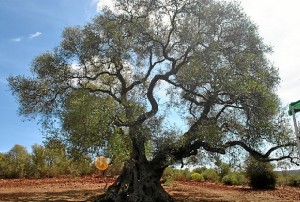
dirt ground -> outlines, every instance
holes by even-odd
[[[104,192],[105,184],[106,186],[104,179],[98,176],[88,176],[90,177],[70,178],[33,179],[20,179],[12,180],[0,179],[0,201],[80,201],[91,201],[92,198]],[[219,184],[212,183],[184,182],[173,182],[163,186],[166,190],[180,202],[262,202],[292,202],[300,201],[300,188],[284,187],[278,187],[274,190],[254,191],[245,186],[226,186]],[[112,178],[107,178],[108,185],[112,183],[115,180]]]

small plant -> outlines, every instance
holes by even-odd
[[[161,182],[164,184],[170,184],[173,180],[174,182],[174,169],[171,167],[167,167],[164,171],[164,172],[162,176]]]
[[[202,182],[206,181],[205,180],[202,174],[196,173],[192,173],[191,175],[191,179],[195,181]]]
[[[174,172],[174,180],[179,181],[187,181],[191,180],[191,172],[187,169],[182,170],[178,169],[175,169]]]
[[[192,170],[194,171],[191,172],[196,173],[202,174],[206,169],[207,171],[207,168],[205,167],[198,167]]]
[[[242,174],[236,173],[229,173],[222,178],[222,182],[227,185],[241,185],[245,183],[245,178]]]
[[[287,178],[287,185],[289,186],[296,187],[300,187],[300,175],[298,174],[290,174]]]
[[[268,162],[261,162],[256,160],[252,158],[251,158],[249,159],[248,159],[246,171],[248,177],[250,182],[250,186],[255,189],[274,189],[276,184],[276,180],[277,176],[273,170],[273,165]]]
[[[216,170],[212,169],[208,169],[204,171],[203,174],[204,179],[206,180],[215,182],[218,181],[219,176]]]

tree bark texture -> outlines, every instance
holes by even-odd
[[[141,128],[141,127],[136,126],[129,129],[129,132],[132,144],[131,157],[125,164],[122,172],[113,185],[110,186],[106,192],[106,193],[99,197],[94,201],[101,202],[172,202],[174,201],[161,185],[160,181],[164,170],[166,166],[162,165],[163,161],[157,162],[152,161],[148,161],[145,154],[145,137]]]
[[[172,198],[164,189],[161,185],[160,181],[163,171],[159,166],[154,166],[148,163],[144,164],[136,164],[127,163],[124,168],[120,176],[116,180],[114,184],[109,187],[105,194],[102,195],[95,199],[95,201],[100,202],[175,202]]]

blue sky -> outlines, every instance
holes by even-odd
[[[97,14],[97,5],[110,5],[111,0],[4,0],[0,0],[0,111],[0,152],[5,152],[12,148],[14,144],[20,144],[25,146],[30,150],[31,145],[35,143],[41,144],[43,140],[36,121],[26,121],[17,114],[18,104],[12,95],[7,86],[6,78],[11,75],[31,75],[29,70],[32,59],[36,56],[48,50],[52,50],[60,42],[62,30],[67,26],[82,25],[89,21],[93,16]],[[259,27],[260,33],[266,43],[273,47],[274,53],[270,55],[270,59],[279,70],[282,81],[278,93],[284,105],[300,99],[299,89],[300,83],[300,14],[299,10],[300,4],[300,0],[240,0],[241,4],[245,11]]]
[[[0,152],[8,151],[15,144],[20,144],[25,146],[29,149],[35,143],[42,144],[42,136],[36,121],[24,121],[24,118],[18,116],[18,104],[12,95],[7,86],[6,78],[11,75],[30,75],[30,65],[33,58],[38,55],[48,50],[52,50],[55,46],[59,44],[62,31],[67,26],[82,25],[89,21],[93,16],[97,14],[97,10],[96,1],[90,0],[0,0],[0,24],[1,28],[0,35],[0,109]]]

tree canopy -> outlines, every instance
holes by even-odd
[[[258,34],[258,28],[243,11],[239,4],[222,1],[202,0],[154,0],[148,1],[124,0],[116,0],[114,8],[106,8],[89,23],[82,27],[68,27],[63,31],[61,44],[53,50],[36,57],[33,61],[31,69],[33,73],[33,77],[16,76],[8,78],[9,83],[20,104],[20,113],[27,116],[38,115],[48,118],[52,116],[62,120],[62,126],[80,147],[89,147],[103,140],[107,140],[116,132],[129,141],[127,145],[133,165],[156,165],[157,171],[185,158],[194,155],[203,150],[215,153],[224,154],[232,148],[242,148],[256,158],[262,160],[293,159],[294,143],[291,139],[287,122],[280,112],[280,103],[276,90],[280,80],[277,70],[267,58],[267,54],[271,53],[271,49]],[[179,115],[184,127],[180,128],[167,120],[175,114]],[[150,154],[146,155],[147,144],[151,147]]]

